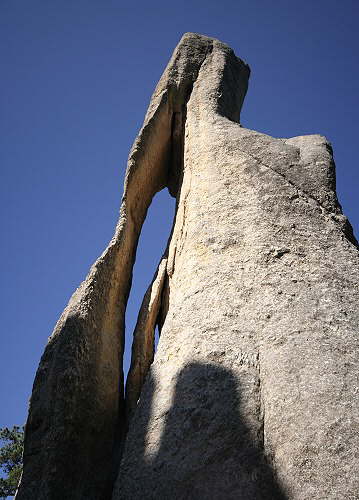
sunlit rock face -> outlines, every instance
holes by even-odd
[[[143,126],[130,153],[120,219],[113,240],[73,296],[58,323],[43,356],[35,380],[26,431],[24,473],[16,499],[107,499],[120,500],[159,499],[296,499],[355,499],[359,489],[357,469],[359,442],[358,248],[349,223],[342,213],[335,193],[335,169],[330,144],[320,135],[278,139],[241,127],[238,116],[247,90],[249,68],[228,46],[214,39],[190,33],[183,36],[155,90]],[[122,362],[125,312],[137,242],[148,207],[155,193],[166,187],[178,203],[169,242],[143,300],[134,334],[131,366],[123,396]],[[154,330],[160,328],[160,341],[154,357]]]

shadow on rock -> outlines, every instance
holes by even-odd
[[[169,411],[163,415],[158,408],[153,408],[153,396],[156,389],[156,385],[150,373],[143,389],[138,407],[131,423],[119,476],[113,499],[162,499],[215,500],[219,499],[254,500],[282,500],[286,498],[275,478],[274,472],[265,457],[261,445],[262,439],[260,422],[250,428],[245,421],[241,405],[239,380],[228,369],[212,364],[192,362],[184,367],[178,376],[172,405]],[[158,435],[158,422],[162,430],[157,442],[156,452],[151,451]]]

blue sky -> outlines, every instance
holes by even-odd
[[[227,43],[252,67],[249,89],[242,113],[242,125],[279,137],[321,133],[332,142],[336,161],[339,199],[358,236],[359,228],[357,149],[358,139],[358,24],[359,5],[358,1],[306,0],[298,2],[260,0],[168,2],[157,1],[132,3],[106,0],[31,0],[2,0],[0,7],[0,44],[2,71],[0,83],[1,129],[1,225],[3,238],[1,248],[2,275],[1,286],[0,388],[1,394],[0,426],[24,423],[34,375],[48,336],[72,293],[86,275],[90,266],[103,250],[112,236],[117,219],[128,152],[142,122],[150,96],[176,44],[184,32],[192,31],[215,37]],[[138,308],[166,242],[173,215],[174,203],[164,190],[155,199],[141,237],[127,317],[128,335],[131,335]]]

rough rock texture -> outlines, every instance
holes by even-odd
[[[359,484],[357,469],[359,442],[359,321],[358,306],[359,257],[357,245],[348,220],[343,216],[335,192],[335,171],[330,145],[324,137],[316,135],[279,140],[239,126],[239,113],[247,88],[249,69],[224,43],[202,36],[186,33],[178,45],[154,93],[142,129],[131,151],[119,226],[109,247],[96,263],[62,315],[42,359],[36,378],[26,430],[24,473],[17,499],[109,499],[115,470],[120,449],[122,456],[112,500],[167,499],[270,499],[317,500],[358,499]],[[177,199],[177,209],[169,245],[143,301],[134,335],[131,367],[123,404],[122,386],[123,318],[139,231],[154,193],[166,186]],[[158,323],[162,335],[153,361],[154,328]]]

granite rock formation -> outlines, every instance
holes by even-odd
[[[359,498],[358,456],[359,442],[359,326],[358,301],[359,263],[357,242],[338,202],[335,189],[335,170],[330,143],[319,134],[280,140],[240,126],[239,114],[247,88],[249,69],[223,42],[196,34],[184,34],[154,92],[142,128],[130,153],[120,217],[114,238],[71,299],[50,338],[36,375],[26,430],[23,477],[16,498],[20,500],[89,499],[137,500],[142,499],[257,499],[330,500]],[[148,206],[156,192],[166,187],[177,200],[176,214],[168,245],[143,300],[134,334],[131,365],[124,396],[122,365],[124,338],[124,315],[138,239]],[[160,326],[160,341],[154,357],[154,329]]]

